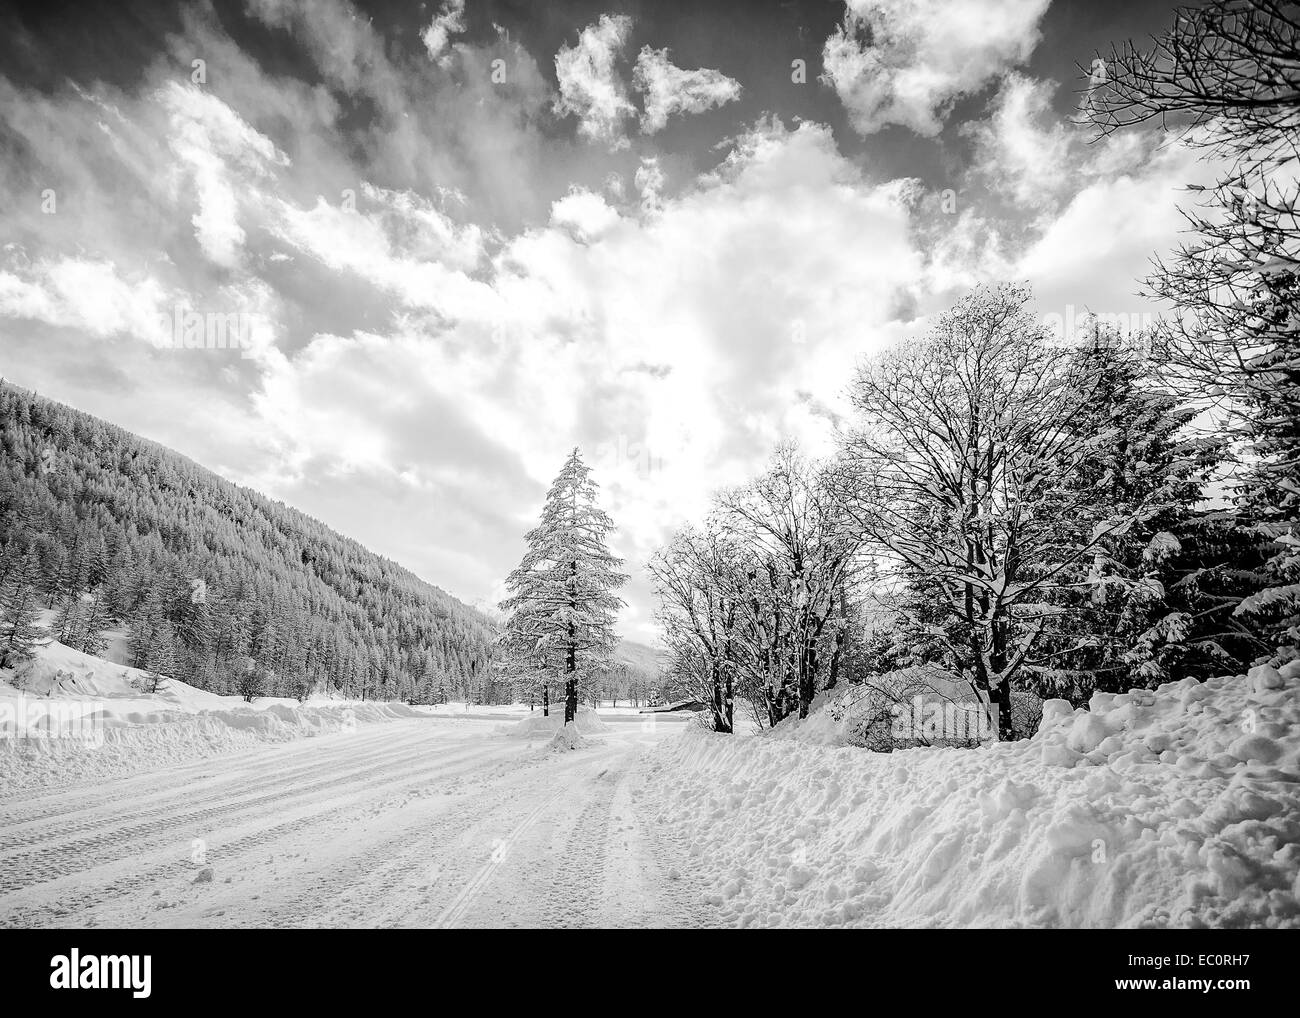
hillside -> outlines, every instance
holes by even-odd
[[[170,450],[81,412],[0,382],[0,601],[5,623],[0,629],[0,666],[14,663],[14,630],[33,623],[39,609],[57,608],[53,626],[58,640],[88,654],[98,652],[102,630],[117,625],[128,630],[130,665],[178,678],[200,689],[226,694],[251,684],[270,694],[304,696],[313,689],[361,698],[422,700],[465,692],[484,672],[494,634],[491,621],[448,594],[297,510],[236,485]]]
[[[664,666],[664,655],[660,650],[638,642],[621,638],[614,650],[614,656],[616,660],[628,666],[629,669],[651,680],[657,679]]]

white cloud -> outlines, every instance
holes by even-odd
[[[240,193],[245,191],[249,182],[268,175],[271,166],[287,166],[289,161],[269,139],[251,127],[220,99],[198,88],[173,83],[158,91],[156,99],[169,115],[169,145],[180,164],[173,184],[177,193],[192,185],[198,207],[192,218],[196,239],[203,252],[214,263],[227,269],[237,264],[246,236],[240,221]]]
[[[25,265],[25,259],[10,257],[8,269],[0,269],[0,316],[76,329],[96,338],[135,338],[152,344],[166,339],[161,326],[162,316],[170,313],[174,298],[156,278],[144,274],[125,276],[109,261],[59,256]]]
[[[599,195],[584,189],[576,189],[552,204],[551,222],[554,226],[571,228],[580,239],[590,240],[598,237],[617,223],[620,218],[618,211],[611,206]]]
[[[874,186],[837,150],[829,129],[808,123],[790,131],[772,121],[745,136],[725,166],[670,198],[661,196],[655,216],[621,215],[594,192],[577,190],[553,203],[550,224],[506,240],[485,283],[424,258],[405,265],[371,217],[316,205],[295,222],[295,241],[349,269],[411,294],[427,292],[407,280],[441,278],[443,325],[317,336],[301,353],[266,374],[257,404],[277,453],[271,462],[302,484],[331,468],[365,477],[372,498],[377,486],[391,499],[419,496],[440,506],[437,549],[418,551],[430,575],[471,597],[491,589],[510,565],[546,483],[574,443],[584,447],[619,529],[617,548],[634,572],[626,630],[649,637],[649,587],[641,565],[672,524],[701,510],[716,485],[743,480],[782,435],[794,433],[824,450],[847,370],[857,355],[897,333],[889,308],[922,267],[910,238],[907,209],[895,186]],[[389,525],[382,540],[417,540],[407,527]],[[292,483],[271,479],[280,497],[296,496]]]
[[[430,59],[441,62],[445,60],[452,36],[463,33],[466,29],[464,18],[465,0],[444,0],[429,26],[420,34]]]
[[[668,49],[657,50],[645,45],[640,52],[634,70],[634,84],[637,91],[644,94],[644,107],[639,126],[644,134],[652,134],[664,128],[671,115],[700,113],[738,99],[741,92],[740,83],[716,70],[708,69],[685,70],[676,66],[668,59]]]
[[[992,189],[1014,200],[1020,206],[1036,211],[1055,210],[1090,180],[1116,177],[1139,168],[1154,146],[1154,136],[1137,131],[1115,134],[1096,141],[1092,128],[1074,123],[1051,108],[1057,84],[1014,73],[1008,75],[994,101],[990,117],[967,128],[975,143],[974,170]]]
[[[406,306],[457,318],[484,301],[486,294],[485,286],[467,274],[484,256],[479,228],[471,226],[458,231],[429,204],[407,194],[384,190],[365,185],[362,192],[373,200],[370,208],[345,209],[318,198],[314,206],[303,209],[289,202],[280,202],[275,224],[267,224],[276,236],[335,271],[352,273],[398,298]]]
[[[824,80],[836,90],[858,132],[869,135],[893,123],[927,136],[937,134],[954,99],[983,87],[1009,68],[1028,59],[1039,39],[1038,25],[1051,0],[848,0],[844,23],[826,42],[823,49]]]
[[[996,99],[991,117],[974,128],[977,161],[987,172],[988,179],[1020,203],[1038,208],[1051,204],[1069,190],[1074,180],[1071,161],[1078,156],[1073,150],[1068,125],[1054,115],[1050,105],[1055,85],[1016,74],[1008,76]]]
[[[613,148],[626,146],[627,141],[623,134],[623,121],[635,112],[624,82],[615,65],[631,32],[632,20],[624,15],[602,15],[597,23],[583,28],[576,46],[563,46],[554,58],[559,88],[554,108],[559,115],[573,114],[579,118],[579,133],[587,139],[608,144]]]
[[[1184,184],[1209,181],[1213,168],[1199,161],[1196,153],[1178,144],[1160,149],[1147,163],[1127,174],[1096,177],[1082,187],[1044,228],[1018,261],[1017,271],[1045,292],[1065,295],[1073,288],[1078,301],[1102,299],[1111,303],[1096,310],[1124,310],[1135,306],[1137,281],[1150,272],[1152,254],[1172,248],[1186,225],[1176,207],[1185,198]]]
[[[634,185],[640,196],[640,203],[643,213],[649,214],[660,208],[661,192],[666,180],[657,157],[643,157],[634,177]]]
[[[1089,146],[1087,136],[1060,120],[1041,102],[1050,86],[1021,79],[1010,81],[990,120],[975,127],[977,161],[967,172],[969,191],[981,184],[1010,199],[1024,216],[1011,219],[989,200],[965,204],[956,215],[945,216],[926,206],[918,209],[919,222],[929,222],[923,289],[948,299],[976,283],[1006,280],[1028,281],[1042,310],[1061,315],[1072,305],[1080,317],[1087,308],[1098,314],[1150,315],[1163,309],[1140,295],[1141,280],[1150,274],[1152,255],[1176,248],[1186,224],[1177,209],[1186,199],[1185,185],[1210,183],[1216,169],[1183,144],[1156,145],[1156,135],[1139,133]]]

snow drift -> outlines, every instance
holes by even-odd
[[[592,746],[593,742],[580,732],[576,725],[570,724],[557,731],[547,745],[545,752],[550,753],[574,751]]]
[[[8,790],[108,779],[144,770],[300,738],[355,731],[358,724],[421,716],[405,704],[310,699],[305,705],[287,699],[261,698],[249,705],[237,697],[221,696],[168,679],[158,693],[148,693],[145,672],[79,652],[53,641],[15,673],[0,672],[10,682],[0,682],[0,780]]]
[[[1264,665],[1243,676],[1169,683],[1154,691],[1094,695],[1087,710],[1047,700],[1039,733],[1032,739],[971,749],[909,749],[886,755],[766,737],[742,738],[693,731],[662,747],[647,788],[666,829],[675,825],[689,868],[704,872],[708,899],[724,922],[749,925],[1188,927],[1217,926],[1300,927],[1300,661],[1276,670]]]
[[[563,706],[557,709],[553,707],[549,716],[544,716],[541,711],[535,711],[519,721],[498,729],[501,733],[520,738],[550,737],[560,733],[565,728]],[[593,709],[579,704],[573,725],[566,726],[573,729],[580,735],[596,735],[609,732],[608,728]]]

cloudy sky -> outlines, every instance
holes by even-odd
[[[93,14],[47,0],[0,16],[0,375],[170,446],[228,477],[302,509],[472,603],[495,602],[553,475],[575,444],[593,465],[631,572],[623,634],[653,641],[652,602],[642,563],[675,524],[702,514],[712,488],[751,476],[783,435],[825,451],[844,408],[844,387],[859,357],[924,329],[926,319],[981,279],[1028,281],[1043,314],[1150,312],[1134,292],[1152,254],[1177,243],[1179,186],[1205,176],[1185,150],[1138,132],[1100,143],[1070,120],[1099,50],[1162,30],[1172,20],[1169,4],[1012,0],[925,0],[643,3],[482,0],[369,4],[339,0],[97,4]],[[245,349],[194,349],[172,343],[184,315],[243,314]]]

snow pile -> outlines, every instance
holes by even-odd
[[[547,745],[545,752],[549,753],[571,751],[589,747],[593,745],[593,740],[589,739],[583,735],[576,725],[563,726],[555,734]]]
[[[262,710],[246,706],[194,713],[175,710],[118,710],[110,699],[71,718],[66,709],[75,702],[0,695],[0,718],[4,718],[6,735],[0,738],[0,781],[8,790],[113,778],[141,771],[301,738],[357,731],[358,724],[418,716],[404,705],[394,703],[293,707],[275,703]],[[9,717],[21,719],[25,737],[10,737]]]
[[[530,738],[555,735],[567,727],[572,728],[582,735],[596,735],[606,733],[610,730],[600,719],[595,711],[583,705],[578,706],[574,722],[568,726],[564,726],[564,711],[562,706],[552,708],[549,716],[544,716],[541,711],[536,711],[521,720],[510,725],[500,727],[498,731],[511,737]]]
[[[886,755],[764,737],[746,738],[691,732],[660,747],[647,790],[666,832],[675,827],[685,867],[701,874],[720,921],[746,925],[875,925],[1143,927],[1300,926],[1300,661],[1276,670],[1263,666],[1244,676],[1165,684],[1158,690],[1093,696],[1090,710],[1073,710],[1063,701],[1047,701],[1040,732],[1033,739],[972,749],[910,749]]]
[[[814,745],[863,747],[882,752],[922,745],[967,747],[996,739],[996,731],[982,702],[969,684],[934,666],[915,666],[873,676],[861,684],[843,684],[830,691],[817,694],[806,718],[791,715],[772,729],[771,738],[789,739]],[[1012,692],[1012,725],[1019,735],[1032,735],[1038,728],[1042,711],[1042,700],[1030,693]],[[899,715],[916,718],[919,727],[924,728],[923,718],[934,717],[937,711],[947,718],[948,729],[923,740],[897,734],[895,722]]]
[[[53,641],[16,672],[0,672],[9,682],[0,682],[0,782],[9,790],[103,779],[299,738],[356,731],[358,724],[421,716],[405,704],[339,701],[315,697],[304,705],[287,699],[260,698],[250,705],[237,697],[220,696],[168,679],[158,693],[146,693],[145,672],[81,653]]]

